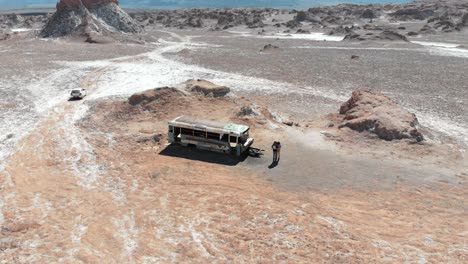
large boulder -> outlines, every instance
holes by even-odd
[[[423,136],[418,129],[418,120],[415,115],[399,106],[391,99],[383,94],[367,90],[358,90],[353,92],[351,98],[346,102],[341,105],[340,114],[343,118],[343,122],[339,128],[347,127],[360,132],[367,131],[374,133],[380,138],[388,141],[411,138],[419,141],[423,140]]]
[[[189,80],[185,82],[186,88],[188,91],[205,95],[211,95],[214,97],[222,97],[226,95],[230,92],[230,88],[225,86],[220,86],[208,81],[202,79],[199,79],[195,80]]]

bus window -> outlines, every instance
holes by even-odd
[[[230,136],[230,143],[237,143],[238,142],[238,138],[234,136]]]
[[[223,134],[222,139],[221,137],[221,141],[225,142],[229,142],[229,138],[228,134]]]
[[[194,136],[204,138],[206,138],[206,132],[204,131],[194,130]]]
[[[181,128],[181,134],[186,135],[193,135],[193,130],[184,128]]]
[[[207,138],[212,140],[216,140],[219,141],[220,139],[220,135],[216,133],[212,133],[208,132],[207,134]]]

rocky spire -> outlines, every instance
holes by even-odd
[[[40,34],[41,37],[61,37],[71,35],[76,35],[80,36],[92,33],[100,34],[125,32],[126,33],[140,33],[141,27],[126,13],[118,6],[119,0],[61,0],[56,5],[57,10],[45,26]]]

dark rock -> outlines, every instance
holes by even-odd
[[[391,16],[399,19],[400,20],[408,20],[412,19],[419,20],[424,20],[434,15],[434,11],[429,9],[421,10],[418,8],[404,8],[398,10],[391,14],[390,13]]]
[[[299,34],[311,34],[311,32],[307,30],[299,29],[298,29],[296,33]]]
[[[270,44],[265,45],[260,51],[263,52],[275,50],[278,50],[279,48],[280,47]]]
[[[468,13],[465,13],[462,17],[461,21],[459,22],[458,26],[460,29],[466,27],[468,27]]]
[[[288,21],[285,25],[286,27],[291,28],[296,28],[301,26],[301,24],[295,20],[292,20]]]
[[[353,60],[358,60],[360,57],[357,55],[352,55],[351,58]]]
[[[361,18],[372,19],[376,18],[377,16],[373,10],[371,9],[365,9],[361,15]]]
[[[247,106],[242,106],[240,110],[237,114],[237,116],[244,117],[256,117],[261,115],[261,112],[258,106],[256,105],[249,105]]]
[[[7,40],[11,38],[11,34],[5,33],[0,33],[0,41]]]
[[[357,34],[353,32],[353,33],[348,34],[344,37],[343,41],[362,41],[366,39],[366,38],[360,36],[362,35]]]
[[[328,35],[342,35],[355,34],[353,30],[349,27],[346,27],[341,26],[334,28],[330,31],[329,30]]]
[[[407,38],[405,36],[393,31],[389,30],[386,30],[379,34],[379,37],[383,40],[398,41],[402,41],[409,42]]]
[[[302,22],[306,20],[307,18],[307,13],[303,11],[299,11],[299,13],[298,11],[294,20],[298,22]]]
[[[437,32],[432,28],[432,27],[427,24],[425,25],[420,29],[420,33],[423,34],[433,34]]]

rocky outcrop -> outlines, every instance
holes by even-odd
[[[222,97],[226,95],[230,92],[230,88],[225,86],[220,86],[208,81],[202,79],[199,79],[195,80],[189,80],[185,82],[186,88],[190,92],[202,94],[208,96],[218,97]]]
[[[430,9],[418,8],[404,8],[398,10],[391,14],[391,16],[398,19],[399,20],[424,20],[434,15],[434,11]]]
[[[351,29],[353,28],[340,26],[335,28],[334,28],[328,32],[328,35],[344,35],[355,34],[355,32]]]
[[[377,35],[376,35],[369,33],[365,35],[363,35],[357,34],[353,32],[349,34],[347,34],[343,40],[344,41],[398,41],[409,42],[409,41],[406,37],[406,36],[400,34],[394,31],[388,30],[384,30],[384,31]]]
[[[459,23],[458,22],[458,27],[461,28],[463,28],[468,27],[468,13],[465,13],[462,17]]]
[[[396,41],[401,41],[408,42],[408,40],[405,36],[398,33],[394,31],[389,30],[385,30],[378,35],[377,39],[383,40]]]
[[[32,13],[27,15],[29,16],[14,14],[8,14],[0,15],[0,28],[37,28],[43,25],[46,20],[48,16],[48,14],[44,13]]]
[[[423,136],[418,129],[418,121],[415,115],[400,107],[388,97],[380,93],[367,90],[358,90],[353,92],[351,98],[346,102],[341,105],[340,111],[343,121],[339,128],[347,127],[360,132],[367,131],[375,134],[380,138],[388,141],[402,139],[414,139],[418,141],[423,140]]]
[[[309,30],[299,29],[296,31],[296,34],[311,34],[311,32]]]
[[[377,17],[377,15],[375,11],[371,9],[366,9],[361,13],[360,17],[363,18],[369,19],[373,19]]]
[[[248,118],[257,117],[262,115],[260,107],[254,104],[250,105],[248,105],[242,106],[238,113],[237,112],[237,116],[241,117],[245,117]]]
[[[161,87],[134,94],[129,98],[129,104],[133,106],[141,105],[145,105],[157,101],[170,102],[171,99],[175,97],[185,96],[185,94],[176,88],[170,87]]]
[[[57,10],[44,27],[40,34],[41,38],[42,37],[83,36],[88,37],[94,34],[98,34],[127,33],[137,33],[141,31],[140,26],[127,14],[118,6],[118,0],[100,0],[96,1],[86,0],[61,0],[57,5]]]

